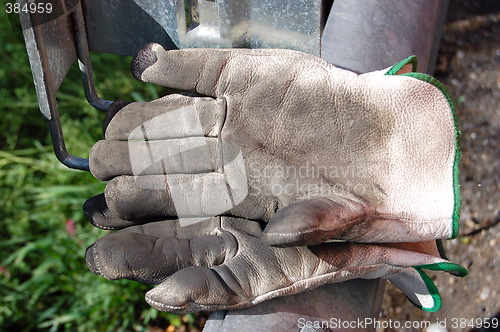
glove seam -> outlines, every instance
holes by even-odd
[[[99,262],[97,250],[96,246],[93,247],[94,259],[95,263],[98,271],[100,275],[104,276],[101,269]]]
[[[220,68],[220,70],[215,81],[216,82],[217,82],[215,87],[214,88],[213,93],[215,96],[219,96],[220,83],[220,79],[224,71],[229,64],[233,57],[229,56],[223,61],[223,62]],[[199,83],[202,79],[200,76],[198,80],[195,85],[195,90],[199,92],[198,87]],[[201,73],[205,73],[206,71],[206,66],[208,65],[208,61],[207,61],[201,72]]]
[[[114,230],[118,228],[108,227],[110,226],[104,226],[95,222],[96,221],[92,222],[92,221],[90,222],[96,227],[100,229],[107,230]]]
[[[243,287],[242,287],[240,282],[233,272],[227,265],[223,264],[221,264],[221,265],[210,268],[210,270],[214,272],[218,278],[218,279],[222,281],[227,288],[228,289],[240,298],[247,299],[249,298],[249,296]],[[240,291],[238,292],[234,289],[230,285],[218,270],[219,269],[223,269],[228,273],[229,277],[235,281],[236,281],[237,286],[239,286]]]
[[[224,96],[218,98],[223,101],[223,106],[219,113],[218,117],[219,117],[220,126],[217,135],[217,143],[219,162],[218,160],[219,165],[217,165],[217,171],[222,174],[224,174],[224,156],[223,151],[222,132],[224,128],[226,122],[227,116],[227,100]]]
[[[280,293],[296,286],[301,286],[308,282],[316,280],[327,279],[332,276],[336,274],[342,274],[351,271],[355,269],[360,269],[373,267],[374,268],[380,267],[384,265],[390,266],[402,269],[408,268],[408,266],[402,266],[392,265],[388,263],[378,263],[374,264],[362,265],[354,267],[339,268],[338,270],[328,273],[317,276],[313,276],[308,278],[302,279],[287,286],[274,290],[268,292],[264,294],[259,295],[249,300],[251,303],[256,304],[264,301],[274,297],[265,297],[271,294],[276,293]],[[341,282],[354,279],[376,279],[380,277],[370,278],[360,278],[362,277],[351,275],[353,276],[340,276],[340,281],[336,280],[335,283]],[[312,287],[307,287],[308,290],[313,289],[319,287],[324,284],[331,283],[333,282],[324,282],[326,283],[316,285]],[[263,297],[265,299],[261,301],[256,300]]]

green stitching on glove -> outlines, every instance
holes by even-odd
[[[412,64],[412,72],[416,72],[418,63],[417,57],[414,55],[411,56],[401,61],[390,68],[385,74],[386,75],[396,75],[402,68],[408,64]]]
[[[468,271],[463,267],[457,264],[449,262],[441,262],[439,263],[427,264],[415,266],[415,268],[419,268],[437,271],[445,271],[459,277],[465,277],[468,273]]]
[[[441,308],[442,302],[441,297],[437,288],[434,283],[428,275],[418,267],[414,267],[417,272],[419,273],[427,288],[433,300],[434,304],[434,306],[429,308],[426,308],[422,306],[415,303],[408,298],[414,305],[420,309],[431,312],[435,312],[439,310]]]
[[[437,239],[436,242],[436,244],[440,257],[446,260],[449,260],[446,255],[442,239]]]
[[[442,263],[425,264],[412,267],[419,273],[427,288],[434,302],[434,306],[429,308],[424,307],[415,303],[408,298],[414,305],[420,309],[431,312],[437,312],[441,307],[442,302],[441,297],[437,288],[432,280],[422,269],[426,269],[436,271],[445,271],[459,277],[465,277],[468,273],[468,271],[460,265],[449,262],[440,262]]]

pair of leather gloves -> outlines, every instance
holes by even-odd
[[[386,278],[402,290],[413,303],[422,309],[435,311],[442,305],[438,291],[423,269],[446,271],[459,276],[468,274],[465,269],[448,261],[435,240],[456,237],[458,230],[460,199],[458,184],[459,133],[452,103],[443,86],[432,77],[416,72],[416,59],[411,57],[386,70],[359,75],[336,67],[317,57],[289,50],[196,49],[165,51],[159,44],[148,44],[133,59],[132,72],[137,79],[189,92],[169,95],[150,102],[114,102],[105,119],[105,139],[95,144],[90,153],[90,169],[95,178],[109,181],[103,194],[89,199],[84,206],[84,212],[95,227],[119,231],[106,235],[87,249],[86,258],[90,270],[109,279],[126,278],[159,285],[146,294],[146,301],[157,310],[185,313],[194,311],[244,308],[275,297],[294,294],[325,284],[357,278]]]

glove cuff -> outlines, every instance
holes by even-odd
[[[468,274],[467,270],[460,265],[449,262],[438,262],[440,263],[425,264],[411,267],[399,273],[387,277],[388,280],[404,292],[410,302],[420,309],[431,312],[438,311],[441,307],[442,302],[441,297],[437,288],[432,280],[423,270],[424,269],[439,271],[445,271],[459,277],[463,277]]]

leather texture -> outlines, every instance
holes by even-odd
[[[451,107],[445,94],[433,84],[402,74],[411,72],[412,64],[405,65],[388,75],[386,70],[359,75],[338,68],[317,57],[290,50],[230,50],[196,49],[166,51],[157,44],[149,44],[140,51],[132,65],[133,75],[144,81],[205,95],[173,94],[154,101],[125,104],[108,122],[104,140],[94,146],[90,155],[92,173],[101,180],[109,180],[105,193],[107,204],[116,216],[126,220],[145,221],[176,217],[206,217],[226,215],[270,222],[265,234],[266,243],[280,245],[317,244],[329,238],[361,242],[412,242],[448,238],[453,235],[453,219],[459,199],[453,172],[458,152],[457,132]],[[297,215],[296,210],[309,211]]]
[[[329,283],[340,282],[357,278],[367,279],[384,278],[391,280],[402,290],[413,303],[422,308],[435,308],[440,306],[439,294],[434,293],[434,285],[429,286],[413,266],[443,264],[451,266],[455,274],[463,273],[461,268],[439,257],[435,242],[405,243],[379,245],[344,242],[327,243],[317,246],[288,247],[284,248],[266,245],[260,239],[262,231],[259,222],[230,217],[213,217],[202,222],[183,227],[175,220],[160,221],[130,227],[105,236],[87,249],[86,260],[90,270],[109,279],[126,278],[146,283],[160,284],[146,294],[146,301],[157,310],[179,313],[246,308],[276,297],[296,294]]]
[[[159,285],[146,294],[147,303],[160,310],[181,313],[196,311],[245,308],[275,297],[295,294],[326,284],[358,278],[366,279],[385,278],[393,282],[419,307],[433,311],[441,306],[436,287],[422,269],[444,270],[463,277],[467,271],[439,256],[435,240],[452,236],[454,212],[458,203],[453,170],[457,160],[457,130],[447,95],[435,85],[408,75],[416,68],[410,60],[389,69],[361,75],[337,68],[317,57],[289,50],[225,50],[201,49],[166,51],[157,44],[148,44],[138,53],[131,66],[137,79],[189,92],[169,95],[150,102],[114,103],[105,121],[105,139],[95,144],[90,153],[90,172],[100,180],[109,180],[104,193],[88,200],[83,210],[95,227],[120,230],[105,236],[87,249],[86,258],[90,270],[109,279],[126,278]]]

